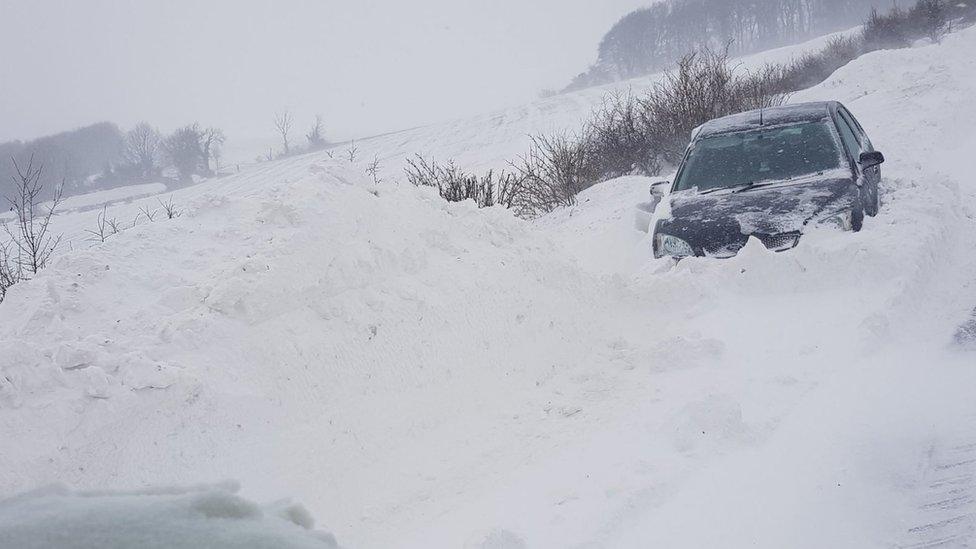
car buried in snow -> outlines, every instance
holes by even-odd
[[[815,225],[830,225],[849,231],[861,231],[865,215],[876,216],[880,205],[878,188],[884,156],[874,149],[863,128],[845,107],[837,102],[819,102],[773,107],[741,113],[710,121],[695,130],[673,181],[652,184],[650,211],[661,202],[666,202],[653,229],[653,249],[655,257],[732,257],[753,237],[758,238],[769,250],[782,251],[795,247],[806,228]]]

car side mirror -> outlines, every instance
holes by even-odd
[[[671,184],[671,182],[666,180],[653,183],[650,187],[650,193],[652,197],[658,198],[663,197],[666,193],[668,188]]]
[[[877,166],[885,162],[885,156],[879,151],[871,151],[869,152],[862,152],[859,157],[859,163],[865,169]]]

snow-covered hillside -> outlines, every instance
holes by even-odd
[[[524,146],[523,133],[574,125],[598,98],[600,90],[557,98],[465,124],[403,132],[359,144],[361,158],[382,157],[389,170],[378,185],[346,161],[313,155],[263,165],[172,194],[183,216],[141,224],[96,245],[76,245],[33,281],[14,287],[0,312],[0,497],[57,481],[82,489],[126,489],[238,479],[248,500],[297,499],[346,547],[881,547],[922,545],[942,540],[960,547],[973,535],[976,491],[976,355],[953,339],[976,307],[976,107],[976,28],[949,35],[943,44],[869,54],[793,100],[838,99],[848,104],[886,157],[882,212],[857,235],[823,230],[807,235],[796,250],[778,255],[752,244],[730,261],[687,259],[676,266],[650,258],[647,236],[633,229],[632,209],[647,193],[647,179],[627,178],[592,187],[577,206],[528,223],[504,210],[445,203],[430,190],[396,184],[394,160],[421,151],[475,168],[496,166]],[[81,235],[94,212],[79,212],[57,220],[68,235]],[[122,218],[145,201],[113,206]]]

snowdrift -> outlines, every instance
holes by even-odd
[[[86,490],[152,485],[189,485],[230,477],[244,480],[246,498],[265,502],[293,495],[349,547],[871,547],[962,540],[972,532],[976,408],[968,394],[976,379],[973,354],[952,343],[976,306],[976,191],[973,149],[976,29],[951,34],[943,44],[868,54],[794,100],[840,99],[858,116],[886,157],[882,213],[857,234],[815,230],[792,253],[774,254],[753,243],[727,262],[691,258],[676,265],[650,259],[648,236],[633,229],[633,206],[647,195],[647,179],[624,178],[589,189],[575,206],[531,223],[513,218],[508,211],[445,203],[430,190],[367,180],[361,166],[317,155],[279,162],[173,193],[183,216],[139,225],[105,242],[66,253],[34,280],[14,287],[0,312],[0,496],[57,481]],[[429,142],[401,134],[359,146],[366,157],[424,151]],[[508,147],[427,129],[422,135],[487,158]],[[579,117],[571,95],[538,122]],[[502,117],[496,137],[518,126]],[[82,227],[81,213],[62,226]]]

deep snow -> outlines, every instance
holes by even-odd
[[[889,547],[945,540],[959,547],[972,537],[976,442],[975,355],[955,342],[976,305],[976,212],[975,151],[976,28],[951,34],[943,44],[868,54],[793,101],[840,99],[855,113],[886,157],[882,213],[857,234],[817,230],[790,253],[774,254],[753,242],[731,260],[652,260],[647,235],[634,230],[633,206],[646,198],[648,179],[626,178],[599,185],[581,195],[579,205],[527,223],[502,210],[444,203],[432,191],[397,184],[395,158],[422,151],[477,167],[496,167],[522,145],[523,132],[580,120],[601,90],[566,96],[479,120],[397,134],[359,144],[361,159],[386,158],[384,181],[373,185],[358,166],[319,154],[267,164],[172,194],[185,215],[138,226],[97,245],[77,245],[34,281],[16,286],[0,312],[0,497],[56,481],[81,488],[114,489],[241,478],[245,497],[263,502],[293,496],[347,547]],[[57,221],[69,235],[81,235],[93,212],[78,212]]]

